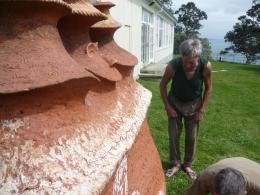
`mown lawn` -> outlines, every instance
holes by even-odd
[[[213,94],[206,112],[205,117],[200,126],[197,149],[196,159],[194,164],[194,168],[198,173],[209,165],[223,158],[229,157],[242,156],[260,162],[260,66],[240,65],[238,64],[213,62],[213,70],[228,70],[225,72],[213,72]],[[161,99],[159,91],[159,80],[139,80],[139,82],[153,93],[153,98],[148,113],[148,120],[153,138],[158,149],[164,170],[168,168],[169,164],[168,157],[168,144],[167,119]],[[173,179],[166,178],[167,186],[168,195],[182,195],[184,192],[192,183],[182,171]],[[182,141],[181,148],[183,154],[184,144],[184,136],[182,136]]]

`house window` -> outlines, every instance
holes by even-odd
[[[153,22],[154,24],[153,14],[145,9],[143,9],[142,14],[142,33],[141,37],[142,41],[142,61],[144,64],[148,64],[149,62],[153,61],[154,55],[154,31]]]
[[[162,18],[159,17],[159,26],[158,24],[159,28],[158,27],[159,34],[158,32],[159,36],[159,47],[162,47],[163,45],[164,30],[163,25],[164,27],[164,22]]]
[[[174,41],[174,26],[171,25],[171,36],[170,40],[171,44],[172,45]]]
[[[157,24],[158,34],[157,32],[157,37],[158,47],[161,48],[166,47],[171,45],[173,40],[172,26],[160,17],[158,16]]]

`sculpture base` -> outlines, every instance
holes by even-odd
[[[146,120],[145,120],[141,127],[140,132],[135,141],[131,149],[126,155],[123,160],[119,164],[117,169],[113,176],[108,183],[102,193],[102,195],[119,194],[139,195],[144,194],[162,195],[166,193],[165,179],[163,173],[163,171],[159,155],[154,143]]]

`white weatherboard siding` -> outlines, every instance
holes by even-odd
[[[138,1],[135,3],[129,0],[111,0],[116,6],[112,8],[111,8],[110,12],[113,18],[114,18],[121,23],[122,27],[116,31],[114,38],[118,45],[130,52],[138,58],[139,63],[135,66],[134,73],[134,77],[137,78],[141,68],[142,68],[141,55],[141,24],[142,12],[142,8],[138,3]]]
[[[155,58],[155,62],[158,62],[166,58],[172,57],[173,51],[174,33],[174,27],[171,21],[165,17],[163,17],[164,11],[162,14],[158,14],[156,17],[155,23],[156,27],[156,45]],[[161,37],[160,38],[160,33],[162,33]]]
[[[149,6],[149,1],[145,0],[109,0],[113,2],[116,6],[110,9],[110,12],[113,18],[114,18],[122,24],[122,27],[116,31],[114,38],[118,45],[135,55],[139,61],[138,65],[134,68],[134,77],[137,78],[140,72],[140,69],[150,63],[156,63],[172,55],[173,51],[174,22],[167,16],[166,12],[162,9],[155,3],[151,6]],[[144,64],[142,61],[142,19],[143,10],[150,12],[153,16],[153,40],[154,44],[153,49],[153,58]],[[164,31],[168,28],[167,33],[163,33],[165,45],[159,46],[159,25],[158,20],[159,16],[165,23]],[[104,2],[108,0],[100,0]],[[171,41],[170,36],[173,36]]]

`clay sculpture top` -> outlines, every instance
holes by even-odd
[[[94,77],[91,73],[75,62],[67,52],[63,45],[58,31],[56,26],[58,21],[61,17],[70,13],[71,9],[66,3],[60,0],[28,0],[6,1],[2,0],[0,3],[0,84],[0,93],[12,93],[21,91],[25,91],[36,88],[52,85],[73,79],[87,77]]]
[[[91,4],[87,1],[79,1],[69,4],[72,9],[72,14],[66,16],[59,21],[58,27],[64,44],[67,50],[72,57],[74,59],[85,69],[102,78],[112,81],[118,81],[122,79],[121,75],[115,67],[113,67],[113,63],[109,62],[104,59],[97,53],[98,49],[98,44],[91,42],[89,32],[91,25],[92,25],[100,20],[97,15],[103,19],[108,18],[98,10]],[[91,11],[89,14],[89,9]],[[86,13],[88,14],[81,14]]]
[[[109,9],[110,9],[116,5],[110,2],[96,2],[94,5],[96,8],[107,16],[107,19],[102,21],[98,22],[91,27],[94,28],[100,28],[109,30],[110,29],[111,31],[115,31],[119,28],[123,26],[113,18],[110,14]]]
[[[107,15],[108,19],[107,20],[103,20],[93,25],[90,32],[92,41],[96,41],[100,43],[99,44],[100,52],[102,56],[110,61],[112,61],[117,65],[131,67],[137,64],[138,62],[137,58],[136,57],[125,50],[119,47],[115,42],[113,38],[114,34],[117,29],[121,27],[121,26],[118,22],[114,20],[110,14],[109,9],[114,6],[114,4],[110,2],[99,2],[94,4],[94,6],[102,12]]]

